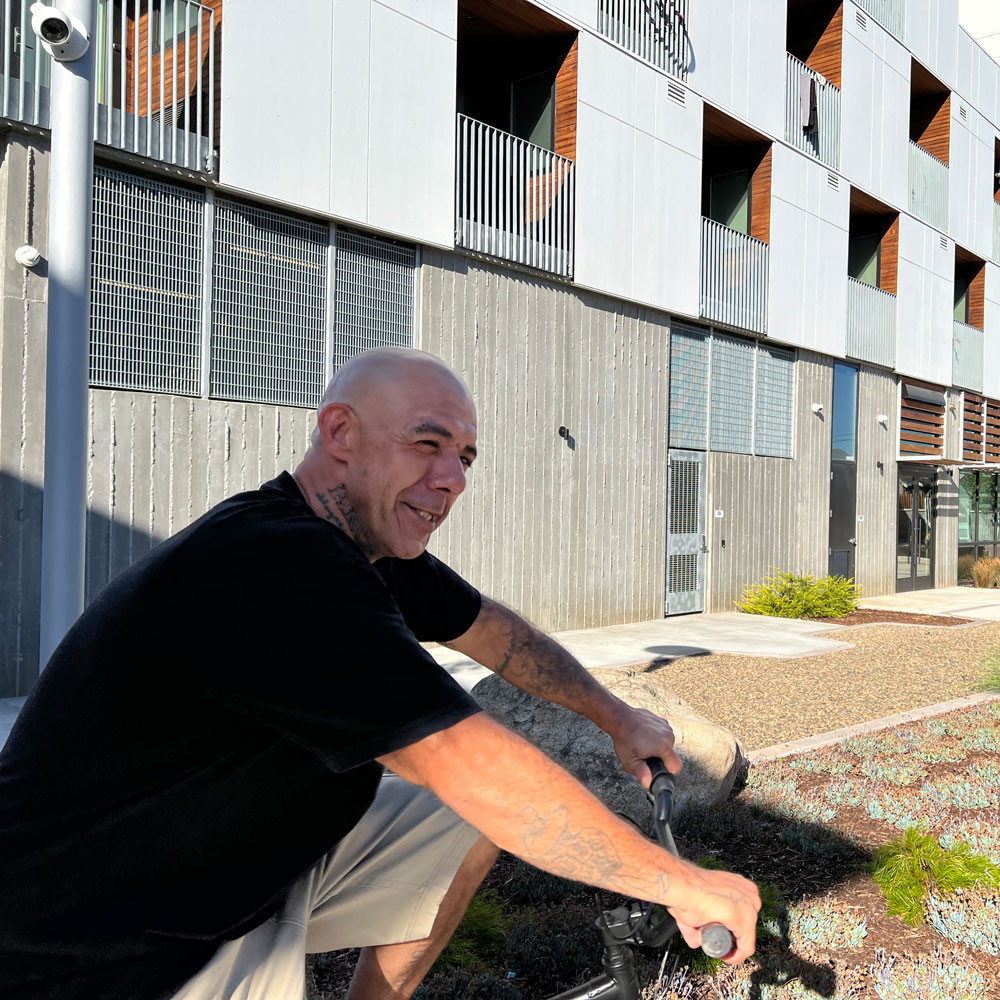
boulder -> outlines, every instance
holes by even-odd
[[[650,811],[645,792],[637,781],[620,768],[610,737],[589,720],[569,710],[523,692],[493,674],[476,684],[472,693],[489,715],[530,741],[573,774],[613,810],[626,813],[646,827]],[[676,779],[674,822],[691,809],[696,811],[727,799],[746,762],[742,748],[732,733],[697,713],[669,689],[665,675],[636,668],[596,668],[589,672],[618,697],[633,707],[647,709],[668,719],[676,736],[675,749],[685,766]]]

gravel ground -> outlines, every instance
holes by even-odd
[[[656,670],[667,672],[672,690],[708,718],[732,730],[749,751],[973,694],[984,675],[984,661],[991,648],[1000,646],[1000,621],[961,627],[927,627],[907,625],[874,625],[838,630],[829,637],[854,644],[854,648],[801,658],[753,657],[725,653],[679,659]]]

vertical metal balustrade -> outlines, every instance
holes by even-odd
[[[841,91],[823,76],[789,53],[786,53],[785,136],[786,140],[800,150],[813,156],[834,169],[839,169],[840,159],[841,115]],[[803,77],[815,85],[817,121],[814,130],[806,132],[802,98]]]
[[[984,332],[977,328],[955,320],[954,325],[953,346],[952,383],[957,386],[977,392],[983,392],[984,364]]]
[[[891,368],[895,367],[896,323],[896,295],[859,280],[847,277],[847,307],[846,352],[848,357]]]
[[[456,217],[456,245],[483,254],[499,257],[568,278],[572,277],[575,204],[575,174],[572,160],[468,117],[459,114],[457,133]]]
[[[95,142],[194,171],[212,173],[215,168],[216,13],[211,8],[193,0],[98,0],[98,15],[91,42],[97,47],[94,96],[95,104]],[[0,0],[3,46],[3,63],[0,81],[0,114],[6,119],[49,129],[49,59],[31,30],[30,0]]]
[[[856,0],[858,6],[874,18],[888,31],[900,41],[905,41],[905,0]]]
[[[909,144],[909,211],[941,231],[947,231],[949,212],[949,171],[947,165],[910,139]]]
[[[769,249],[767,243],[703,217],[702,226],[700,316],[718,323],[757,333],[765,333],[767,328],[768,271]]]
[[[598,0],[598,30],[606,37],[662,70],[681,79],[686,79],[689,63],[689,49],[686,24],[688,0]]]

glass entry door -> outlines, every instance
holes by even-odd
[[[934,479],[925,472],[899,469],[896,530],[897,528],[897,592],[933,588],[934,564]]]

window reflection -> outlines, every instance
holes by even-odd
[[[834,366],[834,375],[832,417],[832,461],[855,461],[856,453],[857,393],[858,371],[853,367],[837,363]]]

